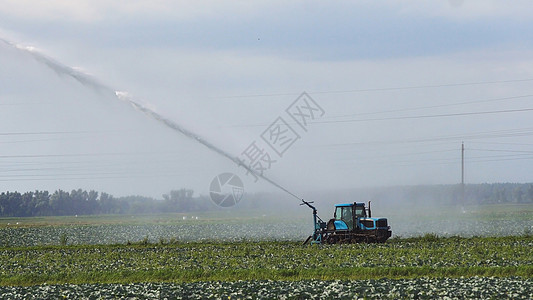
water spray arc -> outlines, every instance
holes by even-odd
[[[209,149],[229,159],[239,166],[241,166],[251,173],[261,178],[290,195],[300,200],[300,198],[296,195],[274,181],[246,165],[242,160],[237,157],[235,157],[194,133],[170,120],[169,120],[131,99],[131,97],[125,92],[116,91],[115,93],[118,99],[125,101],[137,110],[157,121],[178,132],[192,139],[205,146]]]
[[[33,58],[51,69],[59,75],[71,77],[80,83],[96,91],[112,95],[116,98],[127,103],[135,109],[139,111],[169,128],[201,144],[216,153],[230,160],[239,166],[241,166],[251,173],[261,178],[290,195],[300,200],[302,199],[284,187],[257,171],[247,165],[239,158],[235,157],[198,135],[184,127],[172,121],[165,118],[159,114],[137,102],[126,92],[117,91],[109,86],[100,82],[92,77],[71,67],[65,65],[39,52],[34,47],[29,47],[21,46],[1,38],[0,39],[3,43],[33,57]]]

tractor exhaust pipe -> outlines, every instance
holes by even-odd
[[[370,206],[371,201],[368,201],[368,217],[371,218],[372,217],[371,214],[371,204]]]

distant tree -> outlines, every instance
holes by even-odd
[[[22,195],[18,192],[15,192],[11,193],[7,193],[9,194],[8,201],[8,205],[10,213],[10,216],[14,217],[17,216],[22,216],[21,208],[22,206]]]
[[[87,206],[88,208],[86,212],[88,214],[94,214],[98,213],[99,209],[99,204],[97,200],[98,198],[98,192],[92,190],[88,192],[87,197]]]
[[[517,185],[513,188],[512,193],[512,202],[519,203],[525,202],[523,200],[524,193],[521,186],[519,185]]]
[[[34,207],[34,205],[33,200],[34,196],[33,192],[27,192],[21,195],[21,199],[18,216],[26,217],[31,216],[33,215]]]
[[[179,190],[172,190],[169,195],[164,196],[167,208],[171,211],[183,212],[187,212],[191,211],[196,210],[195,204],[193,200],[193,195],[194,191],[189,189],[181,189]]]
[[[70,210],[71,202],[69,193],[62,190],[57,190],[50,196],[49,203],[52,215],[67,215]]]
[[[533,184],[529,184],[527,190],[527,198],[528,202],[533,202]]]
[[[106,193],[101,193],[99,200],[98,199],[99,204],[99,208],[98,213],[109,214],[116,214],[120,213],[120,210],[118,205],[118,201],[117,201],[110,195]]]
[[[32,215],[35,216],[42,216],[49,215],[50,213],[49,200],[50,196],[48,191],[35,191],[33,200],[34,204],[34,211]]]

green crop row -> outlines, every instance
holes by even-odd
[[[11,299],[61,299],[74,299],[78,298],[93,299],[243,299],[399,299],[531,299],[533,295],[533,280],[513,277],[497,278],[469,277],[471,278],[437,278],[360,280],[356,281],[340,280],[329,281],[315,280],[289,281],[247,281],[225,282],[214,281],[185,283],[151,283],[117,284],[46,285],[23,287],[0,287],[0,298]]]
[[[227,281],[261,279],[286,280],[318,279],[322,280],[394,278],[482,276],[521,276],[527,278],[533,277],[533,237],[478,238],[442,238],[394,239],[384,244],[368,244],[305,246],[294,242],[222,242],[151,244],[146,242],[128,245],[48,246],[0,249],[0,285],[21,285],[47,283],[125,283],[145,281],[165,281],[188,282],[207,280],[218,280]]]

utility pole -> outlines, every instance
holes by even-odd
[[[464,211],[465,197],[465,190],[464,171],[464,142],[462,142],[461,151],[462,160],[461,165],[461,199],[462,203],[461,204]]]

